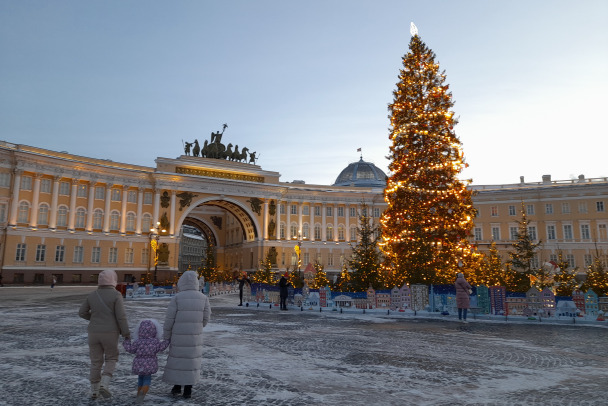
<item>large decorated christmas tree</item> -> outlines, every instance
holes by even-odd
[[[412,35],[408,52],[402,59],[403,63],[393,101],[389,106],[391,124],[389,137],[392,143],[388,157],[390,174],[384,196],[388,206],[381,219],[383,239],[380,245],[385,257],[387,284],[391,286],[401,286],[404,282],[429,284],[438,283],[452,283],[458,271],[464,272],[478,262],[478,255],[467,239],[473,226],[475,211],[472,201],[472,192],[467,188],[469,181],[460,180],[458,176],[466,166],[461,148],[461,143],[454,130],[457,121],[451,109],[454,103],[445,80],[445,73],[440,71],[433,52],[423,42],[412,23]]]

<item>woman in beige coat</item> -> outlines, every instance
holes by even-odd
[[[84,319],[89,320],[88,330],[88,340],[91,364],[90,368],[91,398],[97,398],[99,394],[105,397],[110,397],[109,384],[117,362],[119,353],[118,346],[119,335],[130,339],[130,334],[121,293],[116,290],[117,276],[115,270],[104,270],[98,276],[98,289],[89,294],[79,310],[79,316]]]
[[[172,298],[167,310],[164,325],[164,340],[170,340],[169,353],[162,380],[167,383],[174,385],[171,394],[176,395],[181,394],[181,386],[184,385],[183,398],[190,398],[192,386],[199,381],[203,352],[203,328],[209,322],[211,315],[211,310],[208,297],[200,291],[198,278],[195,271],[186,271],[177,282],[178,293]]]

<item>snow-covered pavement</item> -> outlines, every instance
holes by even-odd
[[[283,313],[275,307],[237,307],[237,295],[210,297],[213,312],[212,320],[205,330],[206,347],[200,383],[194,387],[192,400],[173,399],[169,396],[170,386],[160,381],[166,353],[159,355],[161,370],[154,377],[145,404],[263,405],[606,405],[608,374],[608,328],[604,326],[511,323],[482,321],[460,324],[452,319],[396,318],[380,313],[347,313],[291,310]],[[0,405],[129,405],[135,400],[137,377],[130,374],[132,355],[122,352],[113,382],[113,399],[88,401],[88,356],[86,321],[78,318],[77,311],[83,297],[95,287],[57,287],[52,290],[48,287],[0,287]],[[129,322],[132,327],[142,318],[157,318],[162,322],[168,299],[126,300]]]

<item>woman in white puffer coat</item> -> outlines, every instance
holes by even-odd
[[[180,278],[177,285],[178,293],[172,298],[167,310],[164,325],[164,340],[170,340],[169,353],[162,380],[174,386],[171,393],[177,395],[181,394],[181,386],[184,385],[184,398],[190,398],[192,386],[199,382],[203,351],[203,329],[209,321],[211,316],[211,310],[208,297],[200,291],[198,277],[196,271],[186,271]]]

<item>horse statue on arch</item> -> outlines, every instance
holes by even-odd
[[[195,139],[194,142],[194,146],[192,150],[192,156],[197,157],[199,156],[200,151],[200,147],[197,139]]]
[[[238,144],[236,144],[234,150],[228,158],[230,161],[234,161],[238,159],[240,159],[240,154]]]
[[[233,153],[232,149],[233,145],[232,143],[229,143],[227,146],[226,150],[222,153],[222,159],[230,159]]]
[[[238,157],[237,161],[242,162],[247,162],[248,152],[250,150],[246,147],[244,147],[241,152],[240,156]]]

